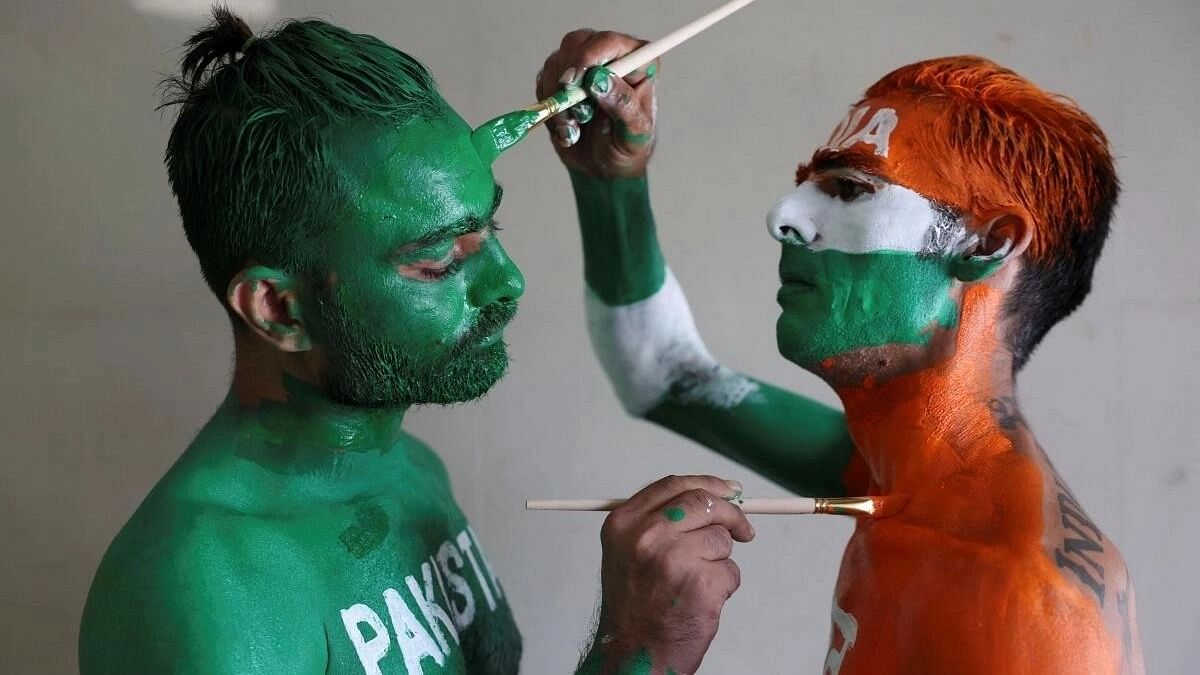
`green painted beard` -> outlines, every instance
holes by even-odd
[[[903,252],[884,251],[856,254],[832,250],[813,251],[804,246],[784,243],[779,268],[782,285],[776,298],[783,310],[776,324],[777,345],[784,358],[811,370],[826,359],[861,349],[894,344],[924,345],[929,343],[937,327],[950,328],[958,322],[958,307],[950,292],[953,281],[945,257],[932,257]]]
[[[391,408],[422,404],[446,404],[467,401],[481,397],[505,374],[508,364],[507,348],[502,338],[489,345],[481,344],[487,337],[504,328],[516,314],[517,302],[497,302],[483,308],[477,321],[452,348],[436,359],[424,362],[410,357],[411,351],[403,340],[379,335],[372,324],[353,318],[333,294],[321,297],[318,302],[323,328],[323,342],[328,358],[321,385],[329,397],[341,405],[370,408]]]

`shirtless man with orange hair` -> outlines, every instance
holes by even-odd
[[[767,215],[769,233],[781,243],[778,343],[782,355],[831,384],[844,404],[844,414],[725,368],[704,349],[682,292],[657,247],[645,171],[654,143],[654,67],[624,80],[596,67],[635,48],[640,42],[617,33],[568,33],[539,76],[539,97],[553,92],[560,82],[588,87],[596,115],[552,119],[550,133],[573,182],[582,226],[589,327],[594,347],[626,410],[705,444],[803,495],[879,494],[904,504],[896,516],[858,522],[844,555],[834,599],[832,639],[823,672],[837,675],[864,673],[1142,673],[1143,665],[1130,577],[1116,547],[1093,523],[1056,472],[1020,413],[1015,398],[1015,375],[1050,328],[1076,308],[1087,294],[1119,188],[1104,132],[1082,110],[992,62],[972,56],[935,59],[900,68],[873,85],[797,173],[795,187]]]

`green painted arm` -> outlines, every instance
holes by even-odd
[[[657,238],[646,178],[601,180],[573,171],[569,173],[574,187],[583,243],[585,279],[593,296],[588,318],[598,356],[628,410],[702,444],[797,493],[815,496],[833,496],[847,493],[841,477],[855,449],[841,412],[812,400],[728,371],[715,362],[698,340],[682,295],[674,293]],[[622,343],[636,345],[634,352],[655,351],[647,345],[662,345],[661,354],[642,362],[622,352]],[[659,319],[679,326],[658,329],[652,325]],[[623,318],[642,310],[641,318]],[[679,363],[662,365],[673,358]],[[644,334],[625,334],[640,329]],[[737,402],[723,405],[720,400]]]
[[[574,191],[584,250],[584,274],[587,285],[604,303],[611,305],[625,305],[647,298],[662,286],[666,273],[665,263],[657,239],[646,178],[597,179],[576,171],[569,171]]]

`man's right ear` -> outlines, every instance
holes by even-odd
[[[273,268],[257,265],[242,270],[231,279],[227,289],[226,300],[229,306],[243,321],[250,330],[279,349],[286,352],[299,352],[311,349],[311,340],[302,319],[299,299],[297,293],[298,283],[288,274]]]

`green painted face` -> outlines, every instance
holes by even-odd
[[[515,314],[517,301],[523,291],[523,277],[497,240],[492,218],[501,196],[490,169],[472,145],[470,128],[448,108],[444,117],[434,121],[415,121],[399,127],[356,126],[341,131],[335,140],[333,162],[349,198],[325,244],[327,275],[304,309],[316,344],[327,358],[323,386],[336,401],[351,405],[384,407],[469,400],[485,393],[503,374],[508,364],[502,330]]]
[[[914,191],[848,169],[813,175],[777,204],[767,218],[771,233],[783,243],[779,269],[781,284],[777,299],[783,311],[776,325],[779,351],[790,360],[809,369],[829,358],[862,349],[895,344],[927,345],[938,328],[954,327],[958,318],[953,257],[948,253],[963,231],[958,220]]]

